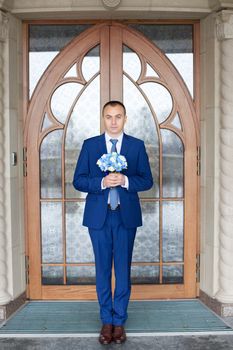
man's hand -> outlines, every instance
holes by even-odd
[[[110,173],[110,174],[104,177],[103,184],[106,187],[114,187],[118,186],[125,185],[125,176],[123,174],[119,173]]]

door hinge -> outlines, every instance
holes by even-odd
[[[201,170],[201,148],[199,145],[197,148],[197,175],[200,176]]]
[[[25,258],[25,277],[26,285],[30,284],[29,283],[29,256],[26,255]]]
[[[23,147],[23,176],[26,177],[27,175],[27,148],[25,147]]]
[[[200,254],[197,254],[196,257],[196,282],[200,282]]]

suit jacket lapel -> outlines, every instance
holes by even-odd
[[[99,146],[101,154],[101,156],[104,154],[108,153],[107,152],[106,142],[105,137],[105,133],[104,133],[100,135],[99,138]]]
[[[128,152],[130,147],[129,142],[129,138],[127,134],[123,133],[123,137],[122,142],[120,154],[125,156],[126,158],[127,161],[127,157],[126,156]]]

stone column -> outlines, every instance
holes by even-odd
[[[6,214],[5,205],[5,177],[4,154],[4,89],[5,91],[4,82],[4,63],[5,43],[7,39],[8,19],[5,13],[0,10],[0,305],[3,305],[9,302],[11,298],[7,290],[8,285],[7,280],[7,256],[6,252],[7,250],[6,227],[6,223],[5,218]]]
[[[220,42],[220,106],[221,110],[220,125],[220,204],[220,225],[219,272],[219,290],[216,297],[221,303],[230,303],[233,310],[233,10],[222,10],[217,16],[217,37]]]

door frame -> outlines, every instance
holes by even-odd
[[[35,23],[45,24],[52,23],[64,23],[64,21],[31,21],[24,24],[24,57],[23,61],[24,67],[24,111],[25,123],[24,144],[27,150],[27,156],[23,159],[26,167],[27,161],[31,156],[31,151],[30,144],[27,137],[30,124],[30,120],[26,120],[26,114],[34,108],[33,103],[28,102],[28,25]],[[197,146],[199,146],[199,117],[200,113],[199,106],[199,98],[200,94],[199,83],[199,21],[179,21],[179,23],[194,24],[194,101],[190,108],[193,109],[193,115],[195,115],[196,133]],[[40,219],[37,214],[41,210],[34,206],[30,206],[30,198],[28,197],[27,190],[25,190],[25,216],[26,238],[26,255],[29,256],[29,240],[30,242],[29,232],[35,232],[33,240],[33,245],[40,246],[38,227],[40,227]],[[137,289],[132,284],[132,290],[131,299],[141,299],[141,294],[146,299],[151,299],[162,298],[166,290],[166,297],[173,298],[174,289],[174,285],[156,285],[157,292],[155,296],[151,291],[150,285],[137,285]],[[84,299],[84,294],[86,299],[91,299],[93,295],[93,290],[96,286],[85,286],[80,285],[76,286],[63,286],[61,291],[57,285],[57,299],[61,299],[65,297],[68,299],[73,299],[72,289],[75,289],[75,299]],[[35,282],[39,275],[32,276],[30,273],[35,265],[38,264],[38,257],[31,253],[29,265],[29,278],[35,281],[27,286],[27,297],[37,299],[39,285]],[[195,240],[194,244],[196,248],[196,255],[199,254],[199,233],[200,207],[199,202],[200,184],[199,177],[197,177],[196,192],[195,192],[197,207],[196,211],[197,223]],[[198,294],[199,284],[197,283],[194,289],[192,286],[192,292],[184,291],[183,285],[175,284],[176,294],[175,298],[194,297]],[[24,176],[24,181],[25,189],[34,187],[39,189],[39,178],[33,171],[37,170],[29,167],[28,172],[32,171],[30,178]],[[96,27],[95,25],[78,36],[83,42],[79,49],[81,55],[84,50],[88,50],[89,42],[84,40],[90,33],[95,31]],[[56,286],[43,286],[44,291],[38,299],[54,299],[53,292],[56,288]],[[122,27],[118,21],[104,21],[104,24],[97,21],[90,21],[92,23],[98,24],[98,28],[102,28],[107,24],[114,24]],[[46,81],[48,71],[46,70],[36,88],[37,94],[45,79]],[[61,55],[60,53],[54,60],[57,67],[65,54],[66,47]],[[196,274],[196,256],[192,260],[193,270],[191,275]],[[139,21],[121,21],[125,24],[130,23],[136,23]],[[44,97],[38,95],[38,102],[41,103]],[[158,23],[158,21],[143,21],[143,23]],[[163,23],[170,23],[174,24],[174,21],[163,21]],[[98,44],[99,37],[96,35],[96,44]],[[121,99],[121,96],[114,95],[116,99]],[[85,23],[82,21],[75,21],[77,23]],[[127,42],[128,38],[125,36],[124,40]],[[76,39],[71,42],[75,45]],[[69,23],[75,23],[72,21],[65,21]],[[174,76],[178,74],[174,71]],[[131,28],[127,28],[132,32]],[[89,23],[89,20],[84,22]],[[37,135],[32,136],[37,138]],[[59,74],[60,70],[56,73]],[[114,86],[111,88],[114,90]],[[29,221],[29,215],[31,220]]]

